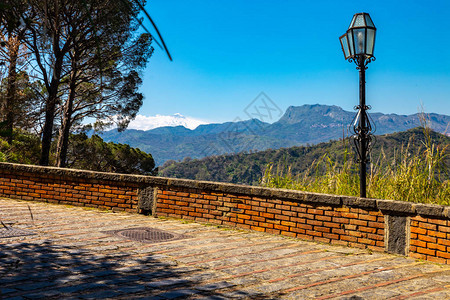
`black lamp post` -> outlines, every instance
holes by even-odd
[[[370,123],[369,117],[366,111],[371,108],[365,104],[365,71],[367,68],[367,64],[375,60],[373,55],[374,51],[376,29],[368,13],[358,13],[354,15],[350,25],[346,33],[339,38],[346,61],[355,63],[359,72],[359,96],[360,100],[359,105],[354,108],[358,111],[351,125],[351,129],[353,133],[352,137],[357,155],[357,159],[360,164],[360,197],[366,197],[366,165],[369,161],[368,157],[374,140],[372,127]]]

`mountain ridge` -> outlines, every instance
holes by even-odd
[[[161,127],[145,131],[133,129],[126,130],[122,133],[115,130],[108,131],[101,134],[102,138],[106,141],[125,143],[152,154],[158,166],[169,160],[181,160],[187,157],[194,159],[215,155],[248,151],[262,150],[319,143],[338,139],[348,135],[348,127],[356,113],[347,111],[338,106],[314,104],[315,105],[290,106],[279,120],[271,124],[255,119],[236,122],[217,123],[200,125],[194,129],[189,129],[182,126],[168,127]],[[376,134],[384,134],[408,130],[421,125],[421,114],[405,115],[376,113],[370,114],[376,129]],[[429,119],[425,120],[432,129],[438,132],[444,133],[450,123],[450,116],[432,113],[425,116]]]

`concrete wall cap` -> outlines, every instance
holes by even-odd
[[[352,207],[366,208],[373,209],[377,208],[377,199],[365,198],[346,196],[340,196],[343,205],[347,206]]]
[[[440,205],[422,204],[415,204],[415,206],[417,214],[426,216],[430,216],[445,217],[444,214],[444,209],[445,207]]]
[[[408,202],[397,201],[391,200],[385,200],[377,199],[376,201],[377,207],[379,210],[386,211],[396,212],[400,213],[413,214],[415,213],[415,204]]]

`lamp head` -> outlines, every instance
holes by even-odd
[[[368,13],[356,13],[353,17],[349,27],[345,34],[340,37],[340,41],[343,52],[346,59],[354,59],[362,56],[366,59],[371,59],[374,55],[374,48],[375,42],[376,28],[373,22]]]

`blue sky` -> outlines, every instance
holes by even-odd
[[[140,115],[171,115],[177,113],[212,122],[232,121],[238,118],[246,119],[244,109],[262,91],[283,111],[290,105],[317,104],[338,105],[349,111],[358,103],[358,73],[354,65],[344,60],[338,37],[346,31],[354,13],[369,12],[377,29],[375,51],[376,61],[369,64],[366,75],[367,103],[373,107],[372,112],[412,114],[417,112],[422,103],[426,112],[450,114],[450,1],[346,1],[218,0],[149,0],[146,7],[158,26],[173,57],[173,62],[169,61],[163,50],[154,45],[155,51],[144,74],[144,83],[141,89],[146,97]]]

